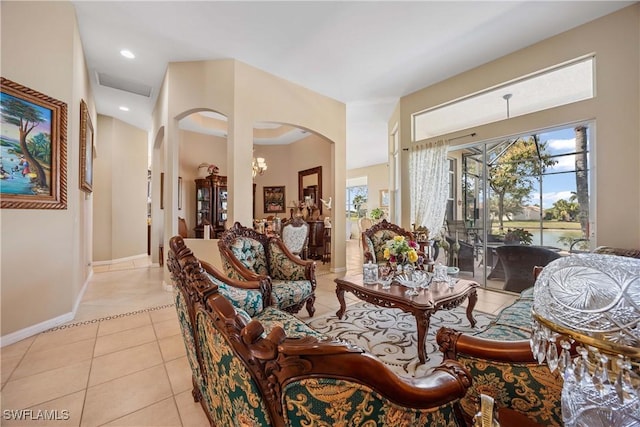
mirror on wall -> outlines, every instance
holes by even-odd
[[[322,166],[317,166],[319,167],[312,168],[298,172],[298,181],[299,201],[304,202],[309,197],[313,204],[318,208],[320,213],[322,213],[322,204],[320,200],[322,197]]]

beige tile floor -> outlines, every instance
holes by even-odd
[[[0,349],[2,387],[1,392],[2,426],[182,426],[195,427],[209,425],[199,404],[192,401],[190,371],[174,307],[166,306],[172,302],[172,293],[164,290],[161,283],[162,269],[150,265],[148,260],[97,267],[74,320],[68,327],[42,333]],[[317,315],[336,311],[338,307],[333,279],[338,275],[328,272],[328,266],[318,262]],[[477,310],[494,314],[513,301],[514,296],[480,289]],[[357,239],[347,244],[348,271],[360,271],[362,262]],[[21,414],[29,420],[11,419],[12,410],[32,410]],[[355,296],[347,295],[349,305],[356,302]],[[308,314],[303,310],[299,316],[305,320]],[[58,420],[43,420],[45,414]]]

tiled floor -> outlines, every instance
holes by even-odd
[[[150,266],[148,260],[97,267],[72,326],[40,334],[1,349],[2,413],[1,426],[182,426],[195,427],[209,425],[199,403],[194,403],[191,394],[191,375],[174,307],[165,305],[172,303],[172,293],[162,289],[160,268]],[[338,276],[318,262],[317,315],[338,310],[333,279]],[[480,289],[477,310],[495,313],[513,301],[513,296]],[[348,269],[355,272],[361,269],[361,252],[356,239],[347,244]],[[11,410],[30,409],[19,414],[29,419],[21,421],[14,419],[18,414]],[[347,293],[349,303],[357,302],[356,298]],[[308,318],[304,309],[299,317]]]

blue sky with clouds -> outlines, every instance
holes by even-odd
[[[569,200],[571,193],[576,191],[575,169],[575,155],[568,155],[555,159],[559,162],[552,167],[547,169],[547,172],[553,172],[572,171],[568,173],[553,175],[548,175],[543,178],[542,191],[543,199],[542,201],[544,210],[550,208],[557,200],[562,199]],[[540,142],[547,142],[547,150],[553,155],[565,153],[575,152],[575,137],[574,127],[573,127],[550,132],[540,133]],[[539,204],[540,191],[538,189],[531,195],[530,204]]]

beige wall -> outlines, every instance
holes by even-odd
[[[170,177],[177,179],[179,172],[179,160],[177,120],[197,110],[207,109],[219,112],[228,117],[227,171],[230,199],[229,204],[229,222],[238,221],[244,224],[250,223],[253,217],[252,209],[247,209],[247,201],[253,198],[253,183],[251,177],[251,161],[253,153],[253,125],[258,122],[272,122],[289,124],[309,130],[331,141],[332,160],[330,169],[333,179],[324,192],[333,195],[335,206],[342,207],[342,213],[334,211],[334,227],[344,230],[344,204],[346,115],[344,104],[336,101],[237,61],[231,60],[171,63],[168,68],[163,86],[154,114],[153,135],[162,134],[162,141],[156,144],[158,152],[154,152],[154,169],[161,169]],[[177,233],[177,186],[171,178],[164,198],[172,208],[164,213],[164,239],[166,247],[169,237]],[[332,251],[332,269],[345,269],[346,259],[344,242],[338,241]]]
[[[255,145],[255,156],[265,157],[268,168],[263,175],[257,175],[254,181],[256,185],[255,194],[255,210],[251,218],[264,218],[271,214],[264,212],[263,203],[263,189],[267,186],[285,186],[285,194],[287,207],[292,201],[298,200],[298,172],[312,167],[323,166],[323,198],[327,200],[330,195],[332,179],[330,175],[331,161],[331,143],[316,135],[311,134],[307,137],[294,143],[286,145]],[[189,231],[189,237],[195,237],[195,180],[197,176],[197,166],[202,162],[215,163],[220,169],[219,175],[227,176],[227,142],[225,138],[185,131],[180,131],[180,174],[183,178],[183,209],[178,211],[178,215],[186,219]],[[290,217],[288,206],[286,212],[277,214],[281,218]],[[330,215],[330,212],[323,211],[323,216]],[[242,224],[248,226],[252,224]]]
[[[2,76],[67,104],[67,209],[51,211],[35,209],[3,209],[1,225],[2,244],[1,265],[2,299],[1,303],[2,321],[2,346],[10,343],[72,318],[72,313],[79,300],[83,286],[90,273],[92,196],[79,190],[79,130],[80,100],[84,99],[88,104],[93,123],[96,123],[95,107],[89,87],[89,80],[83,55],[73,7],[69,2],[11,2],[3,1],[0,27],[2,44],[1,54]]]
[[[121,121],[107,116],[98,115],[98,124],[100,132],[97,142],[99,147],[94,164],[94,202],[93,241],[94,261],[109,261],[138,256],[147,254],[147,180],[148,146],[146,132]]]
[[[179,174],[182,178],[182,209],[178,211],[178,216],[183,218],[187,221],[188,237],[195,237],[195,187],[195,180],[198,176],[197,168],[199,164],[203,162],[216,165],[220,168],[219,175],[223,176],[227,176],[227,166],[226,161],[227,153],[227,143],[225,138],[210,135],[206,135],[184,130],[180,131],[179,170]]]
[[[443,137],[450,138],[475,132],[476,136],[451,142],[457,144],[487,140],[594,119],[595,125],[592,139],[595,156],[594,172],[595,180],[593,195],[595,196],[596,244],[638,248],[640,243],[640,136],[640,3],[604,17],[404,97],[400,101],[402,147],[410,147],[411,114],[510,80],[584,55],[595,54],[596,97],[592,99],[458,132]],[[402,224],[409,224],[408,152],[403,152],[402,198]]]

